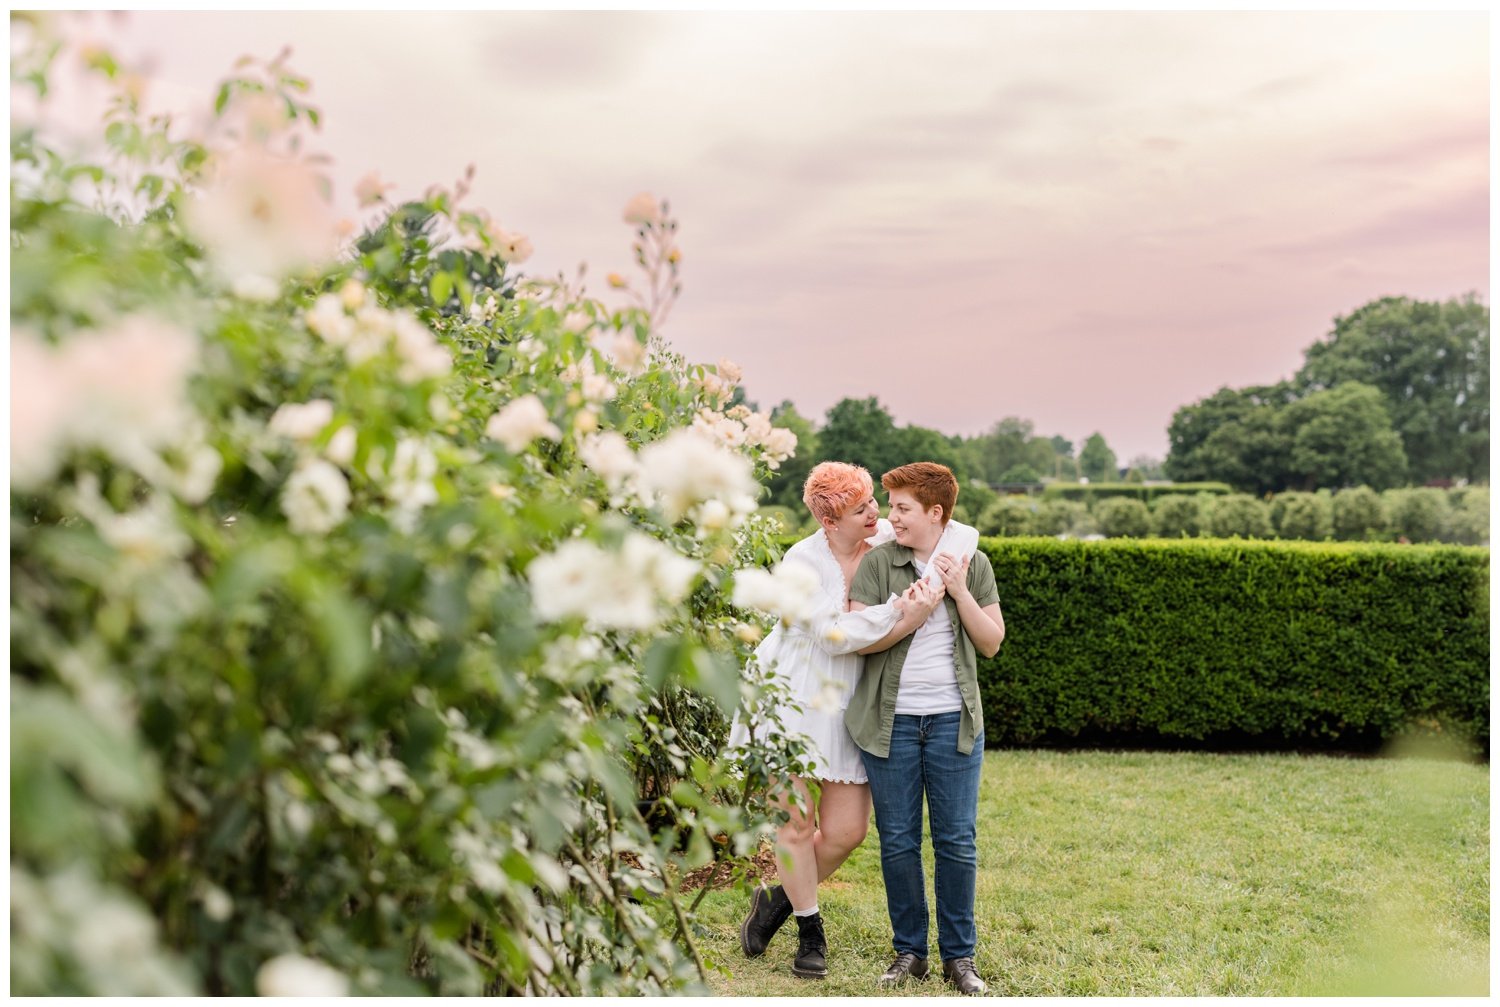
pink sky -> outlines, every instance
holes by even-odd
[[[1486,14],[589,14],[350,14],[136,13],[105,31],[121,53],[150,56],[162,81],[152,96],[166,106],[210,93],[241,53],[270,57],[286,43],[327,120],[317,146],[333,155],[339,203],[353,211],[352,183],[375,168],[405,197],[479,167],[471,201],[536,243],[527,272],[549,274],[588,262],[600,294],[603,274],[630,266],[623,203],[642,189],[667,197],[680,220],[685,292],[665,334],[692,361],[739,360],[750,397],[767,407],[787,397],[816,421],[840,397],[878,395],[900,421],[971,435],[1012,414],[1078,442],[1100,430],[1121,459],[1167,453],[1166,427],[1175,409],[1217,389],[1286,378],[1335,317],[1383,294],[1438,298],[1489,292],[1488,19]]]

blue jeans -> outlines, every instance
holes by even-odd
[[[920,716],[895,715],[888,758],[862,751],[875,813],[894,951],[927,958],[929,921],[921,854],[923,798],[925,794],[934,853],[936,909],[939,949],[942,960],[974,956],[977,938],[973,911],[977,870],[976,818],[983,753],[982,732],[968,756],[957,751],[960,712]]]

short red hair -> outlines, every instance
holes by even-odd
[[[909,491],[925,511],[936,505],[942,507],[942,522],[945,527],[952,515],[959,489],[956,478],[950,469],[940,464],[931,462],[917,462],[895,468],[885,473],[881,480],[882,486],[888,493],[893,490]]]
[[[803,500],[811,513],[819,521],[839,518],[851,507],[873,494],[873,480],[868,470],[860,466],[834,461],[825,461],[813,467],[804,484]]]

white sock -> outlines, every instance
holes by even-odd
[[[816,901],[810,908],[802,910],[794,910],[793,915],[797,917],[807,917],[818,913],[819,909]]]

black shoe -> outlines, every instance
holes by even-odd
[[[909,953],[900,953],[880,978],[879,986],[893,986],[901,984],[908,979],[924,979],[928,973],[928,959]]]
[[[820,913],[813,913],[812,915],[796,917],[799,931],[799,942],[797,955],[792,966],[792,973],[800,978],[811,979],[821,979],[827,976],[826,958],[827,950],[826,937]]]
[[[953,985],[964,995],[982,995],[987,989],[986,983],[978,976],[975,964],[971,957],[960,957],[943,961],[943,975],[945,980]]]
[[[792,907],[781,885],[768,888],[761,883],[752,894],[750,911],[743,922],[740,930],[742,951],[748,957],[756,957],[764,953],[770,940],[792,913]]]

